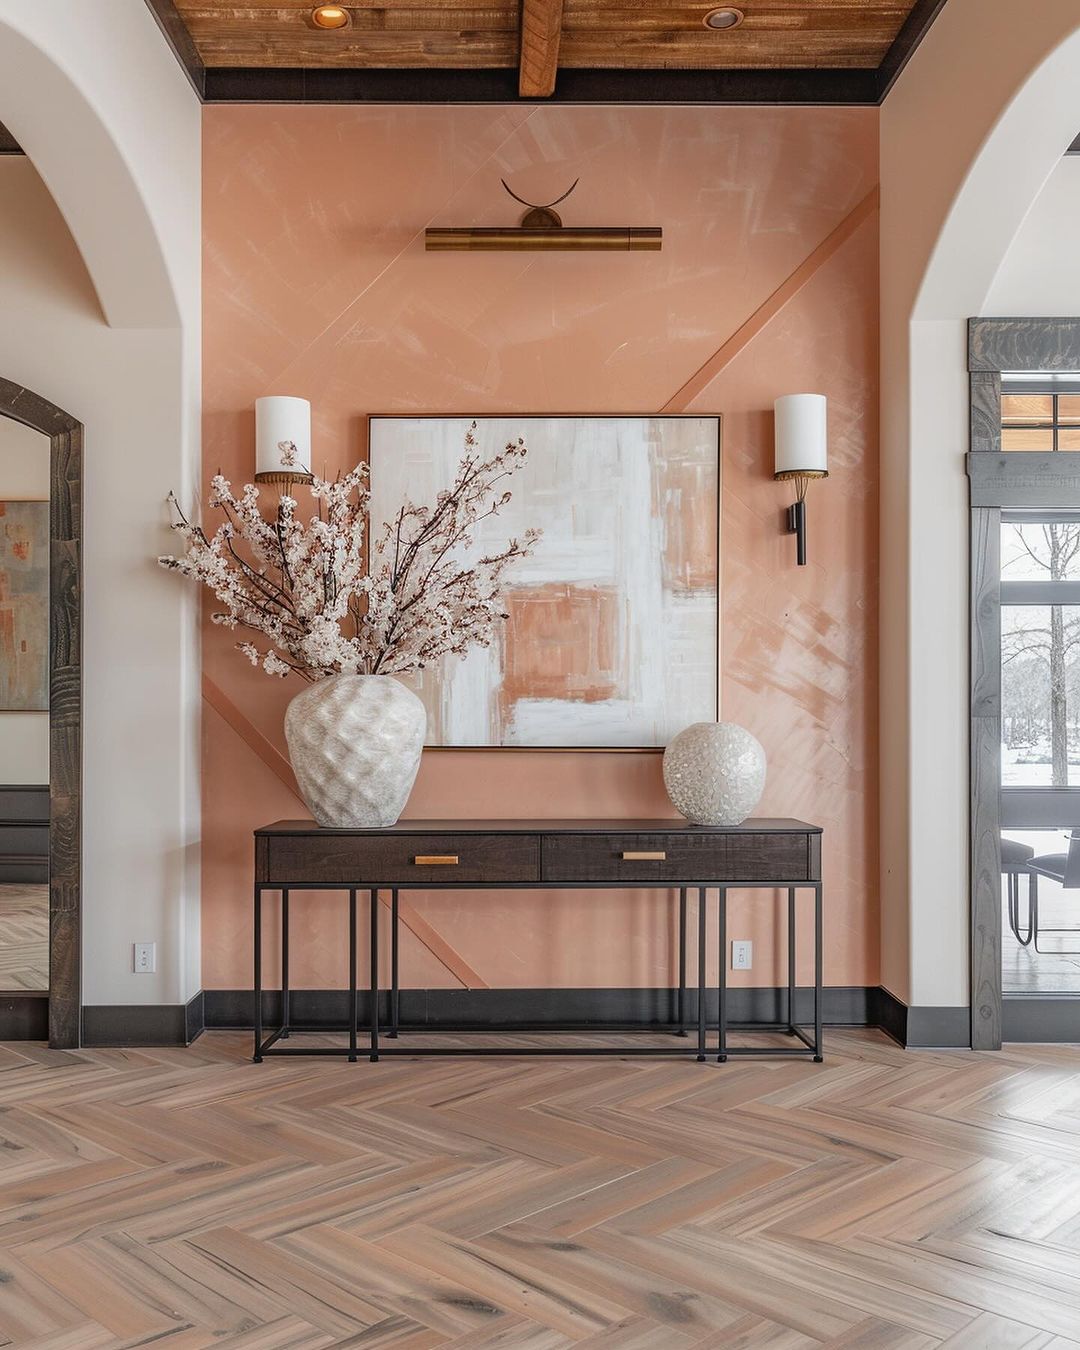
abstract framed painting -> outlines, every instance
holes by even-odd
[[[721,422],[714,416],[515,415],[450,417],[429,415],[369,417],[370,517],[373,537],[406,501],[429,503],[451,485],[472,423],[484,458],[521,437],[529,448],[527,460],[510,481],[511,501],[475,531],[474,548],[486,549],[533,526],[543,532],[535,551],[512,569],[503,597],[506,618],[493,645],[449,658],[407,680],[428,708],[428,744],[434,748],[592,749],[604,750],[661,749],[682,727],[719,716],[719,604]]]
[[[47,711],[49,707],[49,505],[48,501],[0,501],[0,711]]]

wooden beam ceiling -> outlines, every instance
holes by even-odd
[[[559,54],[563,20],[564,0],[522,0],[520,21],[519,96],[526,98],[546,98],[554,92],[559,61]]]
[[[704,23],[717,0],[433,0],[340,0],[350,19],[347,27],[327,31],[312,23],[312,0],[146,0],[201,97],[209,101],[406,102],[550,100],[575,102],[877,104],[946,0],[738,0],[744,19],[737,27],[715,30]]]

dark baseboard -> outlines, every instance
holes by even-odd
[[[604,989],[405,989],[400,992],[401,1025],[437,1031],[452,1027],[483,1032],[549,1027],[642,1029],[671,1026],[677,1018],[676,992],[666,988],[612,988]],[[251,1030],[253,1023],[251,990],[201,990],[185,1005],[130,1005],[90,1006],[83,1008],[83,1044],[87,1046],[182,1046],[190,1044],[206,1029]],[[909,1007],[885,988],[851,986],[824,989],[823,1021],[830,1026],[877,1026],[906,1048],[966,1048],[971,1044],[967,1007]],[[1006,999],[1005,1039],[1015,1041],[1080,1040],[1080,1012],[1074,999]],[[0,1040],[42,1040],[47,1039],[48,995],[0,995]],[[294,1028],[315,1030],[347,1021],[347,993],[342,990],[294,990],[291,995],[290,1022]],[[729,989],[729,1016],[732,1023],[785,1021],[786,989],[771,987]],[[263,1021],[268,1028],[280,1024],[281,992],[269,989],[263,993]],[[796,999],[796,1019],[803,1025],[812,1021],[812,990],[800,987]],[[715,989],[706,996],[706,1021],[714,1028],[719,1014]],[[686,1022],[697,1024],[696,990],[687,990]],[[367,990],[358,996],[359,1018],[364,1025],[370,1018]],[[380,1021],[389,1022],[389,994],[380,995]]]
[[[971,1015],[968,1006],[921,1006],[915,1005],[908,1008],[906,1048],[971,1048]]]
[[[48,994],[43,992],[0,994],[0,1041],[40,1041],[48,1039]]]
[[[967,1006],[958,1007],[908,1006],[883,986],[876,991],[876,1005],[874,1023],[905,1048],[970,1048],[970,1010]]]
[[[666,988],[604,988],[600,989],[566,989],[402,990],[400,994],[400,1022],[412,1028],[438,1030],[453,1027],[483,1032],[562,1025],[577,1028],[670,1026],[677,1019],[676,992]],[[290,997],[290,1025],[297,1029],[342,1025],[348,1018],[347,992],[340,990],[294,990]],[[205,1027],[209,1029],[251,1029],[253,1022],[251,990],[208,990],[204,992]],[[859,987],[831,987],[824,991],[823,1020],[830,1025],[868,1025],[876,990]],[[786,990],[778,988],[728,990],[731,1021],[780,1021],[785,1018]],[[280,1023],[281,992],[267,989],[262,995],[263,1020],[268,1027]],[[812,1020],[812,990],[799,989],[796,1000],[796,1017],[802,1024]],[[706,1020],[714,1026],[718,1016],[717,991],[710,991],[706,1004]],[[370,1020],[369,994],[364,990],[358,997],[360,1022]],[[686,1020],[697,1023],[696,990],[687,993]],[[389,995],[380,995],[380,1021],[389,1021]]]
[[[1067,996],[1044,995],[1040,996],[1006,996],[1003,1001],[1003,1018],[1002,1037],[1004,1042],[1033,1043],[1080,1043],[1080,999]]]
[[[191,1043],[203,1030],[203,994],[200,990],[187,1005],[92,1005],[83,1007],[83,1045],[89,1047],[122,1046],[183,1046]]]
[[[205,994],[201,989],[185,1006],[185,1044],[190,1044],[201,1035],[205,1027]]]

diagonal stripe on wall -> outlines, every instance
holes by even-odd
[[[707,387],[798,294],[880,206],[880,189],[876,185],[756,310],[716,350],[658,410],[662,413],[683,412]],[[286,758],[209,677],[204,674],[202,684],[203,698],[285,787],[302,801],[291,766]],[[399,900],[399,914],[407,928],[465,988],[489,988],[487,982],[451,947],[423,917],[403,900]]]
[[[880,188],[876,185],[844,219],[736,331],[708,359],[660,409],[660,413],[676,413],[685,411],[691,403],[724,368],[751,342],[810,281],[822,267],[878,208],[880,203]]]

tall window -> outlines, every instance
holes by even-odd
[[[1080,786],[1080,513],[1003,512],[1001,547],[1002,727],[1002,785],[1007,788]]]

